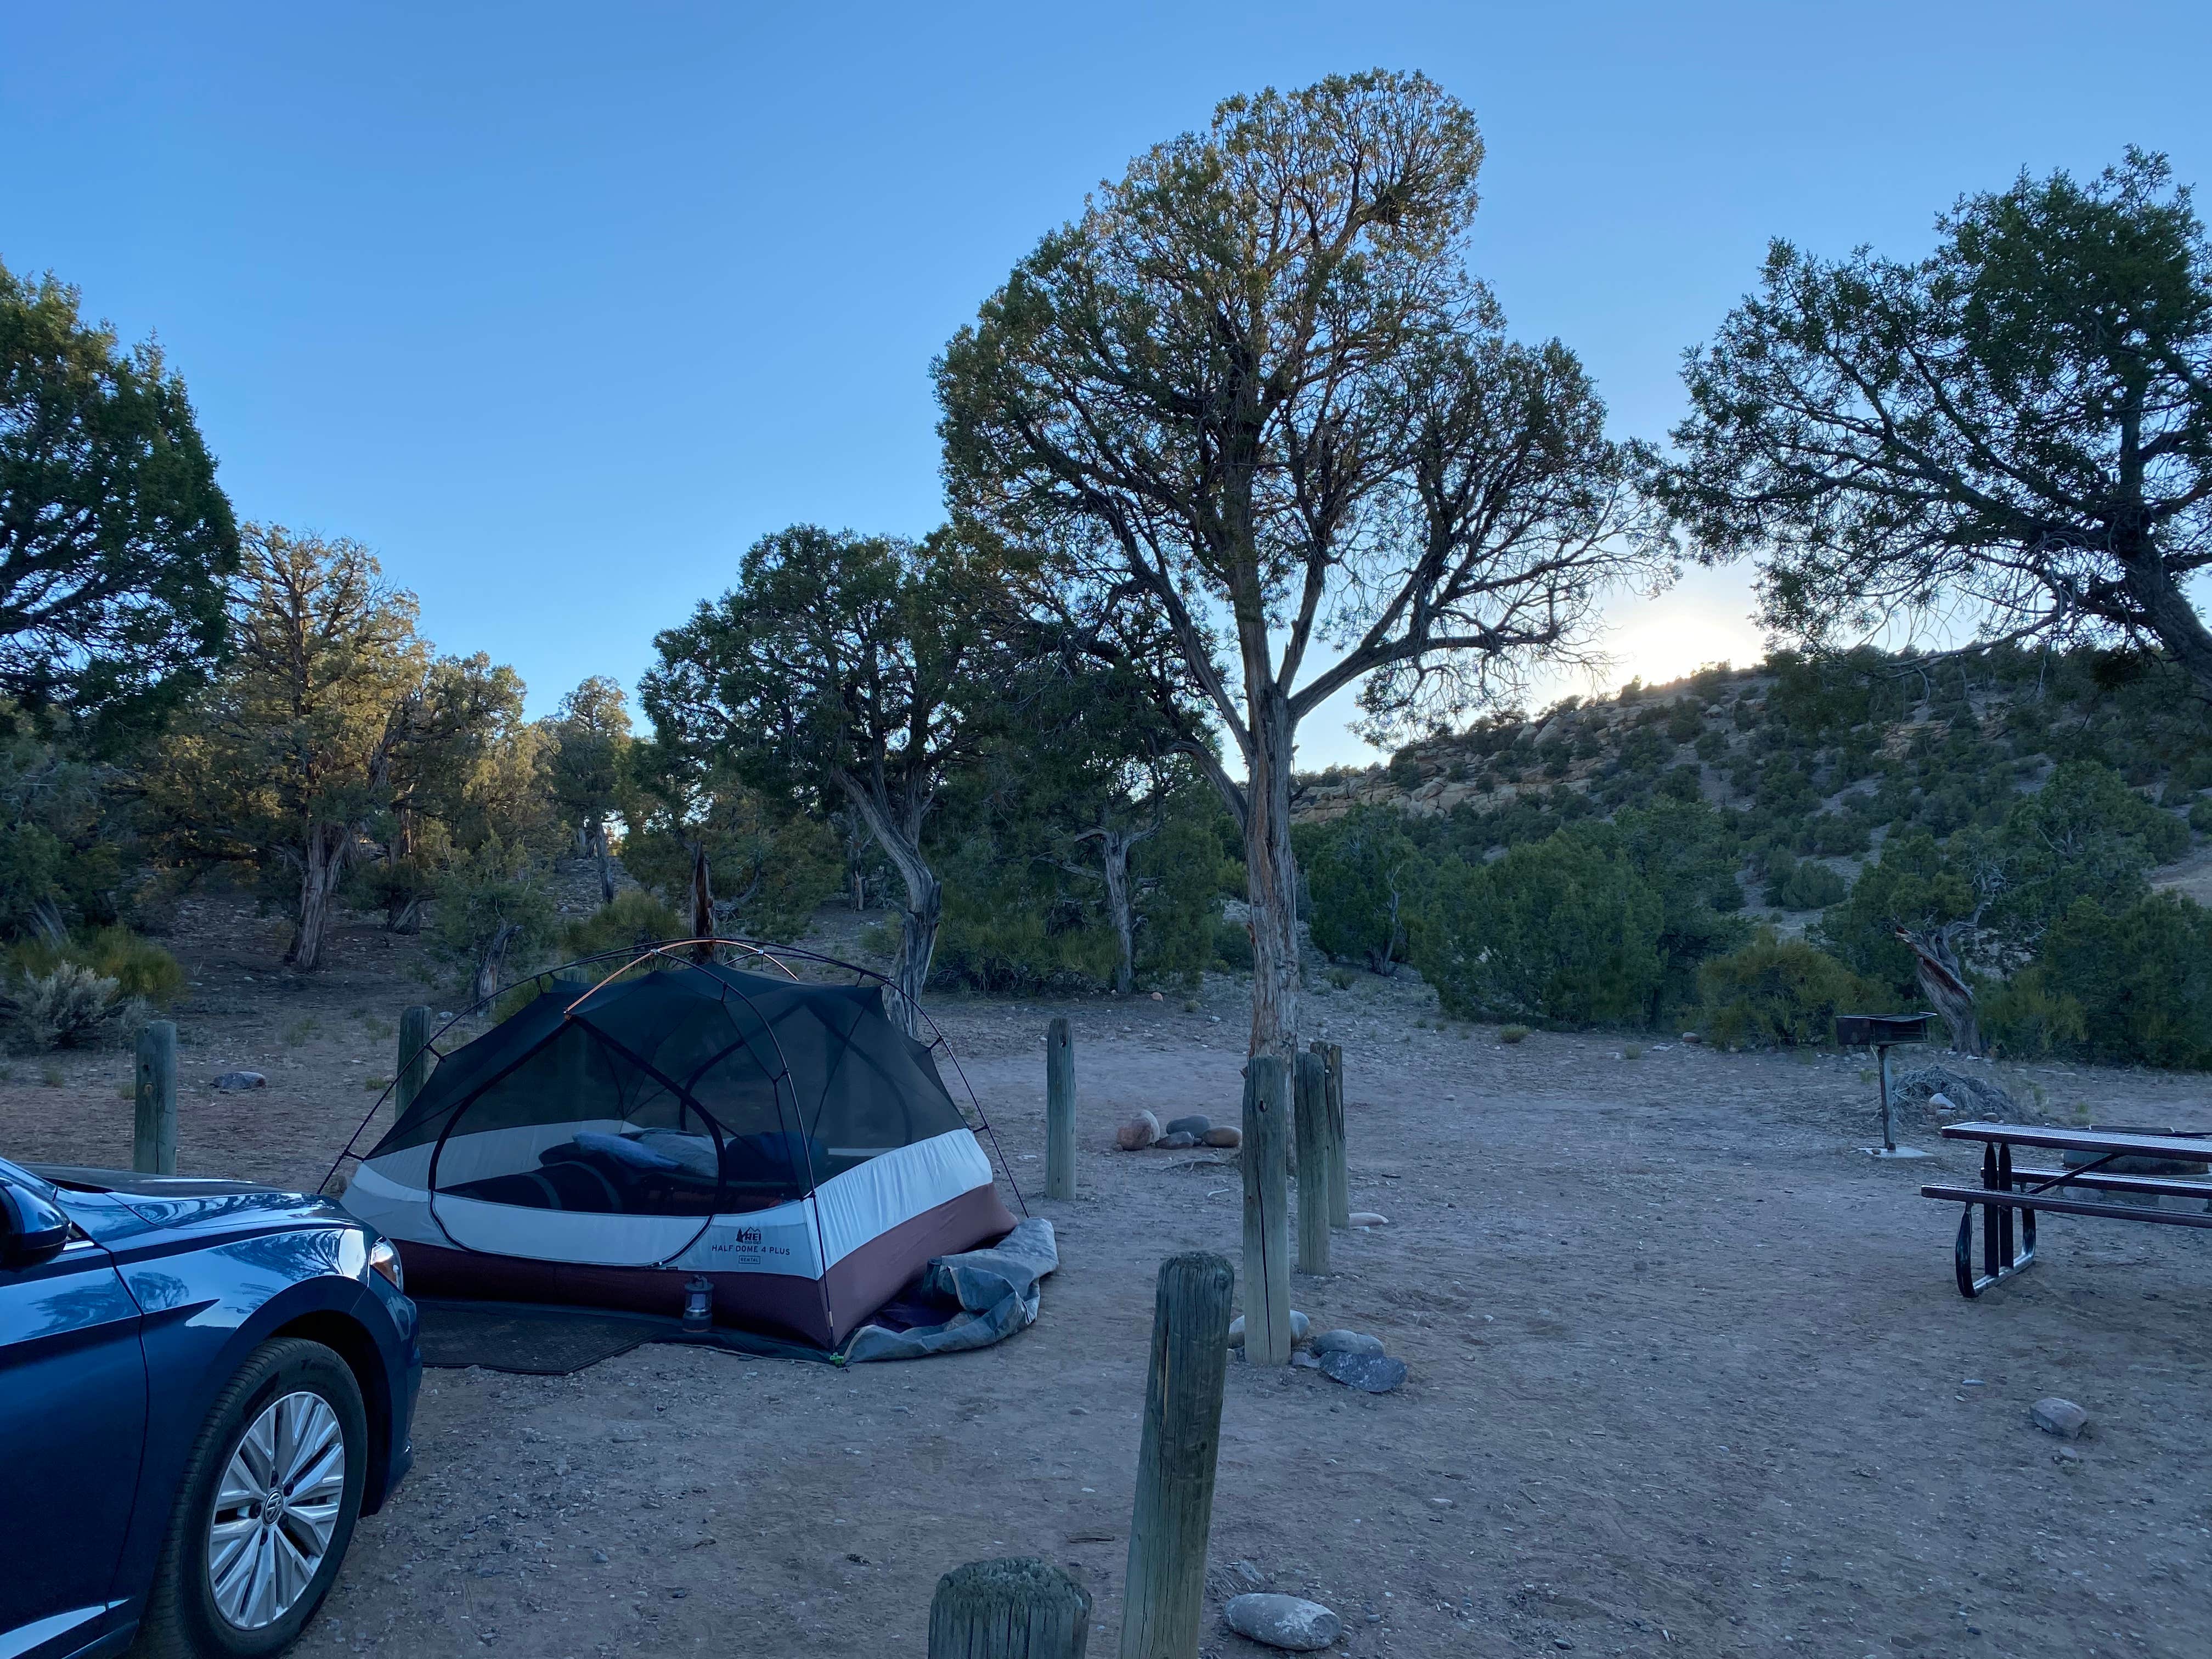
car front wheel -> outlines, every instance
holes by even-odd
[[[315,1342],[283,1338],[258,1347],[216,1401],[188,1464],[135,1651],[149,1659],[196,1659],[210,1655],[255,1658],[276,1653],[295,1639],[334,1582],[359,1513],[367,1469],[368,1423],[358,1382],[339,1355]]]

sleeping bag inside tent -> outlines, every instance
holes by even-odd
[[[411,1292],[436,1297],[581,1304],[675,1315],[684,1309],[686,1283],[702,1276],[712,1285],[714,1322],[836,1347],[936,1256],[966,1250],[1013,1227],[986,1157],[943,1084],[931,1052],[891,1023],[878,988],[801,983],[714,966],[685,964],[614,980],[586,991],[560,985],[440,1061],[413,1103],[356,1170],[343,1201],[399,1248]]]

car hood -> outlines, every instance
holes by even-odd
[[[19,1166],[52,1187],[52,1199],[94,1238],[109,1239],[144,1228],[263,1231],[273,1225],[352,1220],[333,1200],[248,1182],[203,1177],[168,1176],[72,1166],[29,1164]]]

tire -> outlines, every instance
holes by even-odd
[[[262,1659],[290,1645],[313,1615],[336,1578],[359,1514],[367,1474],[368,1423],[358,1382],[338,1354],[315,1341],[282,1338],[259,1346],[216,1397],[188,1461],[132,1655],[144,1659]],[[299,1452],[295,1442],[321,1455],[300,1453],[266,1486],[282,1491],[284,1474],[296,1472],[297,1510],[257,1498],[272,1448],[280,1456]],[[311,1551],[319,1540],[322,1550],[300,1583]],[[333,1426],[343,1444],[333,1449],[328,1437]]]

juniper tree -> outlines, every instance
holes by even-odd
[[[1290,793],[1298,725],[1335,693],[1357,685],[1364,712],[1379,730],[1454,718],[1512,684],[1531,659],[1577,653],[1601,592],[1650,565],[1626,448],[1604,435],[1602,404],[1570,350],[1508,341],[1497,306],[1461,263],[1483,149],[1471,113],[1423,77],[1374,72],[1223,103],[1209,127],[1155,147],[1024,258],[936,365],[947,475],[956,509],[1044,552],[1074,611],[1144,611],[1170,633],[1229,755],[1197,757],[1243,831],[1255,963],[1252,1048],[1286,1055],[1296,1040],[1297,981]]]

